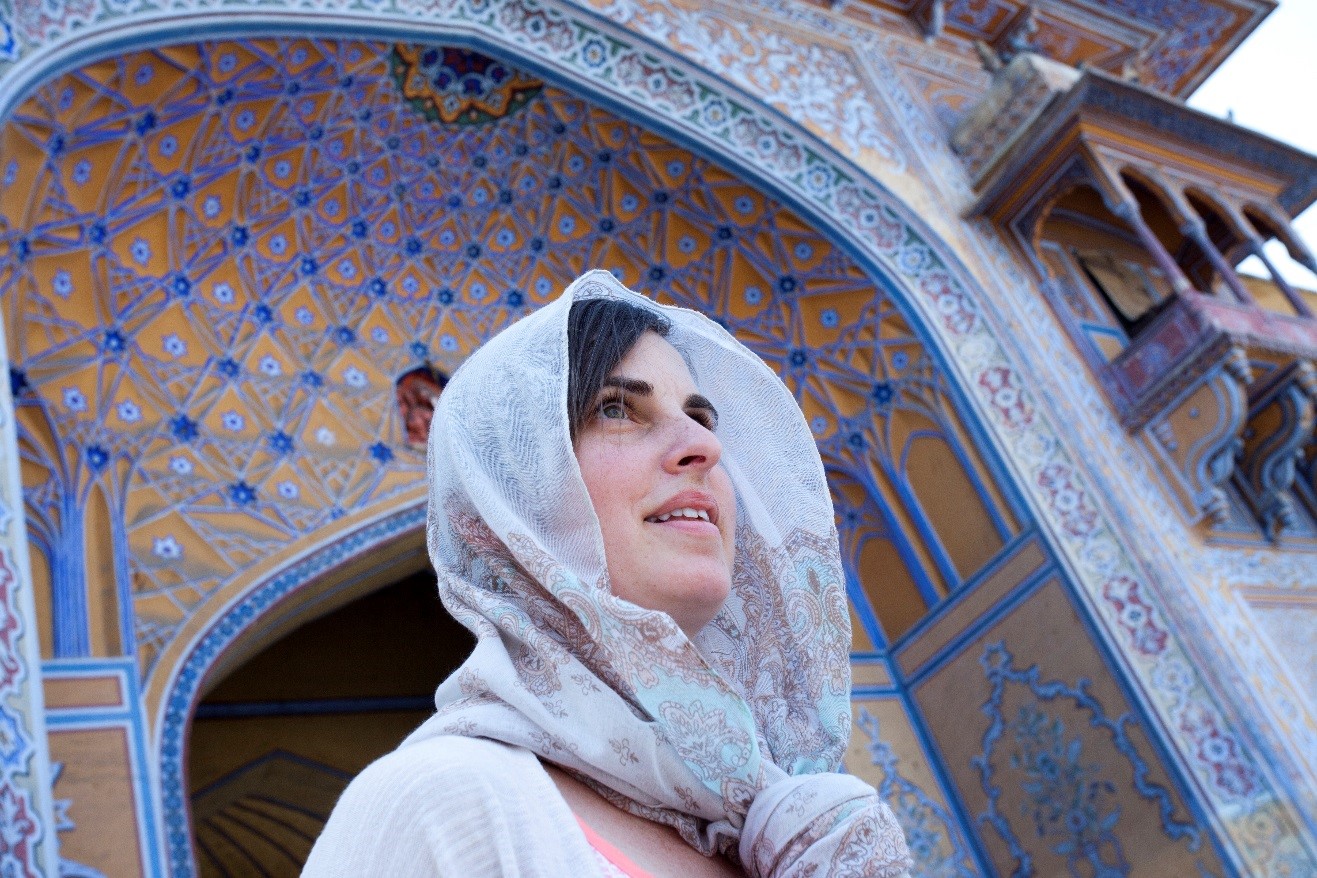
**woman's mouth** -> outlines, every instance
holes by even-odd
[[[706,510],[687,507],[682,507],[662,514],[646,518],[646,522],[657,523],[662,523],[673,519],[711,522],[709,514]]]

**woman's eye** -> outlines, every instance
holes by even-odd
[[[626,408],[624,404],[619,401],[609,401],[602,404],[600,408],[600,415],[606,419],[624,419],[626,416]]]

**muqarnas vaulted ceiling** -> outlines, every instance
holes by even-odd
[[[587,268],[608,267],[627,285],[710,313],[766,358],[796,392],[835,481],[844,548],[855,569],[885,567],[883,592],[911,605],[895,614],[898,631],[986,561],[1018,527],[974,451],[941,375],[894,303],[856,264],[781,203],[691,152],[510,65],[465,50],[362,42],[271,40],[177,46],[102,61],[45,83],[5,125],[0,199],[0,292],[11,349],[36,576],[47,584],[46,623],[61,654],[137,652],[144,674],[190,614],[220,588],[282,550],[423,497],[424,449],[407,446],[394,401],[393,380],[424,361],[451,370],[486,337],[544,302]],[[69,626],[60,603],[79,590],[87,595],[84,627]],[[938,492],[911,490],[910,478],[936,478]]]

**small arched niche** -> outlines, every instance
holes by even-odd
[[[466,658],[474,644],[474,638],[446,612],[439,601],[433,571],[425,569],[404,576],[294,628],[231,670],[208,691],[194,714],[189,743],[188,770],[193,838],[201,876],[252,875],[297,876],[343,788],[363,767],[393,748],[432,713],[436,685]]]
[[[1104,364],[1119,355],[1160,310],[1160,305],[1173,295],[1170,282],[1127,223],[1111,213],[1096,188],[1086,183],[1077,185],[1057,199],[1040,224],[1037,253],[1069,314]]]

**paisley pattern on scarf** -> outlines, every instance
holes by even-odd
[[[478,637],[472,657],[436,692],[437,713],[408,742],[449,734],[476,735],[525,747],[574,774],[622,809],[674,827],[703,854],[722,853],[762,878],[814,874],[821,864],[865,863],[863,875],[901,875],[908,866],[905,842],[895,819],[870,786],[836,772],[850,732],[849,618],[833,511],[816,446],[790,392],[766,365],[714,322],[694,312],[657,305],[625,289],[608,273],[595,271],[578,280],[557,300],[494,337],[456,372],[439,403],[430,440],[428,541],[444,605]],[[720,614],[691,640],[666,613],[644,609],[610,593],[599,525],[575,461],[566,423],[566,321],[574,298],[616,296],[663,313],[673,324],[669,340],[686,359],[696,383],[718,410],[722,459],[737,493],[737,542],[731,595]]]

